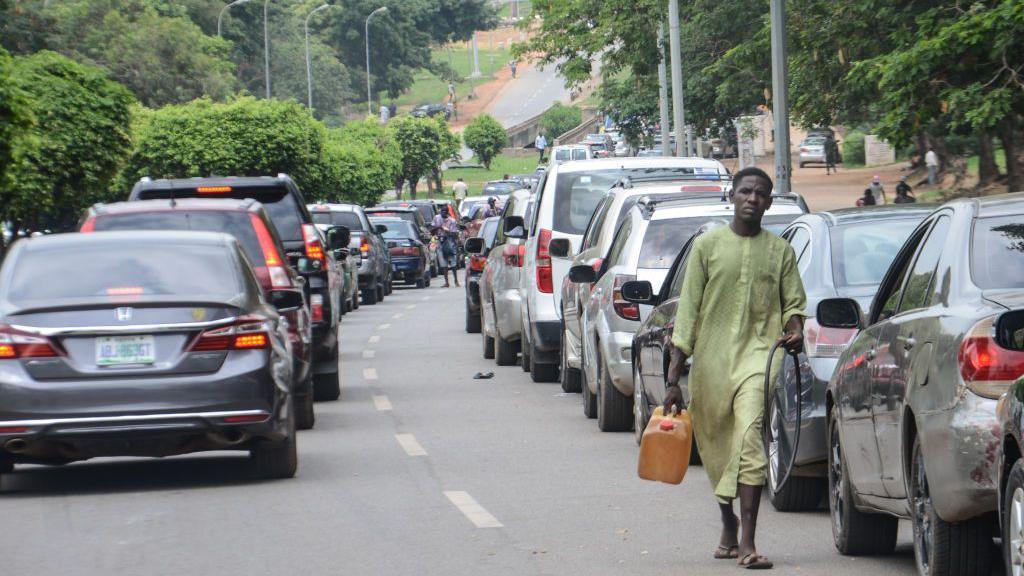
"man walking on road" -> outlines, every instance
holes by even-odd
[[[451,269],[455,287],[459,286],[456,261],[457,255],[457,244],[459,233],[458,223],[452,215],[450,210],[446,206],[442,212],[436,215],[432,222],[432,227],[439,240],[439,266],[444,276],[444,287],[449,287],[448,272]]]
[[[688,381],[691,394],[690,410],[697,444],[720,507],[723,530],[714,558],[737,559],[741,568],[771,568],[774,564],[758,553],[755,544],[756,523],[765,474],[766,462],[761,434],[765,373],[769,350],[778,339],[790,353],[802,350],[803,317],[806,299],[793,250],[784,240],[762,229],[761,218],[772,203],[773,182],[764,171],[751,166],[737,172],[733,179],[734,216],[729,226],[716,229],[701,236],[694,244],[683,282],[673,335],[665,409],[685,404],[678,384],[687,357],[694,358]],[[740,519],[733,512],[732,500],[740,498]]]
[[[884,204],[888,203],[883,184],[881,182],[880,176],[874,175],[870,185],[870,189],[877,203]]]
[[[934,186],[938,183],[937,176],[940,163],[937,155],[932,148],[929,148],[925,155],[925,162],[928,173],[928,181],[930,186]]]
[[[837,143],[833,137],[826,138],[825,145],[824,145],[826,161],[826,175],[830,175],[831,172],[838,172],[836,166],[838,159],[839,152]]]
[[[510,63],[510,67],[512,79],[516,79],[517,69],[517,61],[513,59]]]
[[[538,134],[538,135],[535,141],[535,146],[539,152],[539,160],[542,164],[544,161],[544,153],[547,146],[547,142],[542,132]]]
[[[462,177],[458,177],[452,188],[455,200],[460,201],[465,199],[468,193],[468,185],[464,182]]]

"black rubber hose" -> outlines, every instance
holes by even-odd
[[[801,431],[801,425],[803,392],[799,359],[797,354],[791,353],[794,363],[797,388],[795,434],[791,453],[785,471],[775,486],[780,487],[784,486],[792,471],[797,456]],[[764,399],[764,412],[762,434],[766,456],[771,457],[767,450],[771,439],[770,425],[771,395],[771,376],[772,362],[776,352],[782,342],[778,341],[770,348],[765,374]],[[784,422],[780,420],[780,438],[784,431]],[[768,462],[769,468],[772,463]]]

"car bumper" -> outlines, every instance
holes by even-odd
[[[563,344],[565,348],[564,352],[568,366],[577,369],[582,368],[581,355],[581,345],[578,337],[571,332],[567,327],[564,331],[565,335]]]
[[[498,291],[494,293],[497,331],[505,341],[512,341],[521,339],[522,322],[521,311],[521,296],[518,289]]]
[[[533,347],[532,358],[534,362],[545,364],[555,364],[560,363],[561,321],[542,321],[540,322],[531,322],[530,335],[531,343]]]
[[[827,158],[823,155],[813,154],[800,154],[799,158],[799,162],[804,163],[825,163]]]
[[[1000,427],[996,413],[997,400],[983,398],[966,391],[953,409],[918,415],[917,424],[925,459],[925,469],[935,510],[942,519],[948,522],[959,522],[996,510],[999,474],[996,456],[1001,446]]]
[[[632,342],[634,334],[627,332],[608,332],[601,340],[601,356],[613,386],[623,394],[631,397],[634,391],[632,354]]]
[[[397,273],[406,274],[413,276],[421,274],[424,269],[423,261],[420,257],[412,258],[398,258],[392,257],[392,270]]]

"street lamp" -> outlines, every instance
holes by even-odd
[[[218,37],[222,36],[222,21],[226,11],[235,6],[239,5],[244,4],[251,0],[234,0],[226,5],[220,10],[217,21],[217,33]]]
[[[371,88],[370,65],[369,40],[369,21],[375,14],[387,12],[388,8],[386,6],[382,6],[370,13],[366,19],[365,28],[366,56],[367,95],[368,114],[373,115],[372,105]]]
[[[271,97],[271,78],[269,52],[268,16],[268,5],[270,0],[265,0],[263,8],[264,16],[264,39],[265,73],[266,97],[269,101]]]
[[[325,3],[310,12],[306,17],[304,26],[305,36],[305,48],[307,75],[308,93],[308,107],[312,113],[313,108],[312,91],[312,76],[310,52],[309,27],[309,22],[311,17],[318,12],[331,7],[331,5]]]

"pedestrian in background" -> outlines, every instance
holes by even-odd
[[[437,214],[432,221],[432,227],[439,240],[439,267],[444,276],[444,287],[449,287],[448,272],[451,269],[455,287],[459,286],[456,267],[457,249],[456,243],[459,235],[459,225],[448,206],[444,206],[441,213]]]
[[[837,172],[836,164],[838,160],[838,156],[839,152],[837,144],[834,137],[829,136],[826,140],[824,148],[825,148],[826,170],[826,175],[830,175],[831,172]]]
[[[484,218],[495,217],[500,215],[500,212],[497,207],[496,203],[497,201],[495,197],[489,197],[487,201],[488,205],[488,209],[484,213]]]
[[[875,203],[887,204],[887,199],[883,184],[881,183],[880,176],[874,175],[870,185],[870,189],[875,199]]]
[[[773,563],[757,552],[755,544],[756,524],[767,464],[761,434],[764,411],[765,370],[770,349],[777,341],[793,354],[802,350],[803,316],[807,301],[792,247],[783,239],[762,229],[762,215],[771,207],[773,182],[763,170],[749,166],[734,175],[732,198],[735,213],[730,224],[703,234],[695,241],[684,276],[673,334],[664,408],[667,413],[673,406],[684,407],[682,392],[678,385],[687,358],[693,358],[688,380],[691,399],[689,406],[697,445],[720,508],[722,531],[715,559],[738,559],[741,568],[771,568]],[[738,497],[740,501],[740,518],[736,518],[732,503]]]
[[[916,201],[912,194],[912,189],[906,181],[908,176],[902,176],[895,189],[896,193],[894,203],[898,204],[907,203],[915,203]]]
[[[449,102],[454,102],[456,94],[455,87],[453,83],[449,82],[447,87],[448,91]]]
[[[514,79],[516,78],[517,70],[517,61],[513,59],[510,63],[510,67],[512,78]]]
[[[862,197],[858,198],[855,205],[859,207],[864,206],[871,206],[876,205],[876,201],[870,188],[865,189]]]
[[[537,137],[535,141],[535,146],[539,153],[539,160],[542,164],[544,161],[544,156],[545,150],[547,146],[547,142],[544,136],[543,132],[540,132]]]
[[[939,166],[940,165],[938,156],[930,146],[925,155],[925,162],[928,173],[928,181],[930,186],[935,186],[937,183],[937,178]]]
[[[468,185],[464,182],[462,177],[458,177],[456,182],[452,185],[453,196],[456,201],[461,201],[465,199],[468,193]]]

